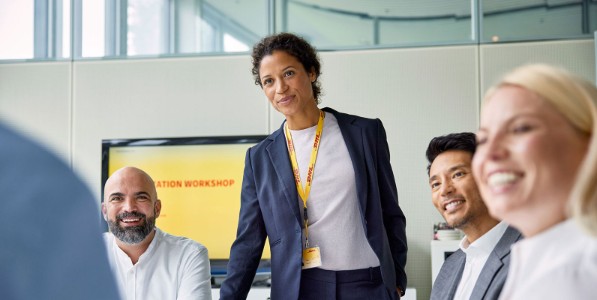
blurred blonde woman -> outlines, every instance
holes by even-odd
[[[477,134],[478,147],[473,160],[473,172],[485,202],[493,216],[505,221],[522,232],[526,238],[513,246],[511,264],[508,277],[500,299],[595,299],[597,290],[597,140],[593,136],[597,123],[597,89],[594,85],[563,70],[546,65],[536,64],[521,67],[508,74],[486,93],[481,113],[480,128]]]

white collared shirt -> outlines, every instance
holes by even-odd
[[[175,299],[206,299],[211,300],[211,284],[210,267],[207,249],[202,245],[188,238],[174,236],[166,233],[156,228],[156,233],[147,250],[140,257],[137,263],[133,265],[131,260],[126,253],[121,250],[116,243],[115,238],[112,233],[104,233],[104,239],[107,248],[109,261],[119,287],[122,299],[129,300],[142,300],[158,299],[162,300]]]
[[[476,240],[471,244],[469,244],[466,235],[462,240],[460,244],[460,248],[466,255],[466,260],[462,276],[457,288],[454,299],[469,299],[479,276],[489,256],[505,232],[508,227],[506,223],[502,221]]]

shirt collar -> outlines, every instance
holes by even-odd
[[[139,258],[139,259],[138,263],[142,263],[145,260],[150,259],[153,254],[156,250],[161,240],[162,236],[161,237],[162,233],[156,226],[154,229],[155,230],[155,234],[147,249]]]
[[[482,253],[487,254],[491,253],[503,235],[506,230],[508,226],[503,220],[495,226],[472,243],[469,244],[466,235],[461,241],[460,246],[461,250],[467,254]]]

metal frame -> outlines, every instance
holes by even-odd
[[[128,0],[105,0],[105,56],[126,56],[128,52],[127,46],[128,20],[127,14]]]
[[[64,52],[62,48],[62,42],[64,38],[70,38],[70,51],[71,59],[75,60],[82,59],[82,10],[83,0],[34,0],[34,7],[33,60],[61,59]],[[127,57],[127,11],[129,0],[105,0],[106,16],[105,35],[105,57]],[[197,9],[197,16],[206,22],[210,23],[215,29],[212,51],[223,51],[223,33],[228,32],[247,44],[261,38],[202,0],[193,0]],[[157,56],[166,55],[175,55],[181,53],[180,44],[181,25],[177,20],[180,15],[181,0],[165,0],[167,8],[164,12],[164,37],[162,52]],[[302,5],[309,5],[296,0],[261,0],[266,2],[266,10],[268,21],[266,33],[271,34],[288,30],[289,1]],[[471,38],[469,43],[491,43],[491,41],[483,41],[483,0],[470,0],[471,10]],[[592,35],[590,31],[590,8],[595,4],[595,0],[582,0],[581,6],[582,12],[582,36],[556,38],[579,38]],[[63,36],[62,30],[63,8],[64,1],[70,1],[71,7],[70,16],[71,20],[70,37]],[[369,16],[374,19],[372,31],[374,45],[385,47],[379,43],[379,22],[388,18]],[[333,10],[338,13],[350,13],[345,11],[327,8],[318,7],[316,9]],[[394,45],[394,47],[403,47],[409,45]],[[462,44],[465,42],[458,42],[450,44]],[[198,23],[192,25],[199,27]]]
[[[74,60],[82,57],[82,0],[71,0],[71,32],[71,58]]]
[[[52,44],[54,45],[54,35],[55,28],[54,19],[55,15],[54,13],[55,7],[53,4],[54,0],[34,0],[34,32],[33,55],[34,59],[40,59],[53,58],[54,56]]]

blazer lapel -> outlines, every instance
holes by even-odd
[[[294,179],[286,142],[285,136],[283,134],[283,130],[284,122],[282,127],[272,135],[273,142],[266,148],[269,155],[271,164],[276,173],[278,179],[282,184],[286,202],[290,207],[300,225],[303,224],[298,201],[298,193]]]
[[[355,117],[339,113],[331,108],[326,107],[322,110],[332,113],[336,117],[338,124],[345,142],[350,156],[355,173],[355,178],[358,198],[363,217],[366,215],[367,175],[363,143],[362,128],[354,124]],[[322,136],[322,139],[325,139],[325,131]]]
[[[471,295],[471,299],[482,299],[492,282],[495,276],[498,272],[503,266],[503,263],[500,256],[499,258],[494,251],[489,256],[476,282]]]
[[[455,293],[461,279],[465,264],[466,256],[463,251],[459,249],[450,256],[448,260],[445,261],[436,279],[432,288],[432,299],[454,299]]]
[[[471,299],[480,299],[484,297],[494,278],[498,272],[503,266],[503,259],[510,253],[511,245],[522,237],[520,233],[512,227],[508,227],[496,245],[494,249],[490,254],[478,278],[471,295]]]
[[[449,298],[449,299],[453,299],[455,295],[456,291],[457,288],[462,277],[465,263],[466,259],[466,255],[462,252],[461,251],[461,255],[459,255],[457,260],[454,265],[459,266],[457,270],[457,275],[450,278],[451,282],[449,283],[450,289],[448,292]],[[451,254],[454,255],[455,253]]]

